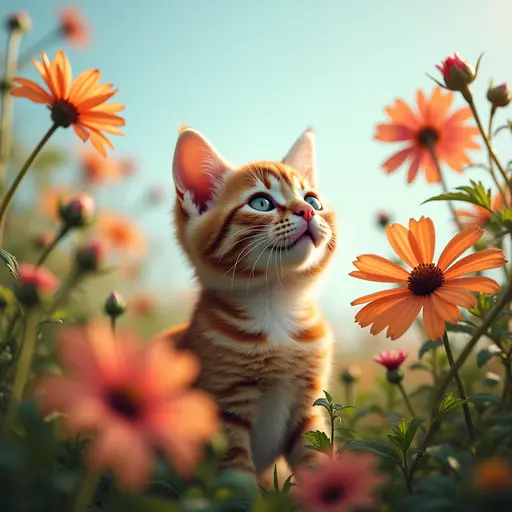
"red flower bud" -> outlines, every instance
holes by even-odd
[[[18,287],[16,291],[16,295],[21,304],[27,307],[32,307],[41,303],[56,290],[60,281],[51,272],[44,268],[35,266],[30,264],[20,264],[19,271]]]
[[[112,318],[116,318],[126,312],[127,304],[123,297],[116,291],[113,291],[107,298],[104,305],[104,310],[107,315]]]
[[[511,102],[512,98],[507,83],[503,83],[503,84],[489,88],[487,92],[487,98],[491,104],[495,107],[505,107]]]
[[[59,205],[59,215],[64,225],[70,228],[78,228],[83,227],[91,223],[94,213],[94,200],[90,195],[82,194],[71,199],[66,203]]]
[[[373,360],[383,366],[389,371],[395,370],[399,368],[408,356],[408,353],[402,349],[400,351],[392,350],[384,351],[374,357]]]
[[[94,240],[87,243],[78,249],[75,256],[76,263],[80,271],[85,272],[96,272],[101,266],[105,257],[106,251],[106,247],[104,243],[98,240]]]
[[[453,57],[447,57],[441,64],[436,66],[438,70],[442,73],[445,84],[448,89],[454,91],[462,91],[466,89],[471,82],[473,82],[476,77],[474,69],[470,65],[460,58],[456,52]]]

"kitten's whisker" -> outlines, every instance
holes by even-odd
[[[230,245],[220,256],[218,260],[218,262],[220,262],[222,258],[228,251],[239,243],[246,241],[252,238],[254,238],[258,236],[260,236],[264,233],[257,233],[257,234],[245,237],[244,237]],[[264,231],[263,228],[262,231]]]
[[[248,288],[255,271],[255,268],[259,260],[268,247],[272,244],[272,241],[270,241],[262,250],[258,256],[251,270],[251,272],[248,279],[248,285],[247,283],[246,293],[248,292]]]
[[[225,272],[224,275],[228,274],[234,268],[236,268],[236,266],[240,260],[251,252],[251,246],[258,242],[262,239],[266,239],[266,233],[262,234],[255,235],[256,240],[254,240],[250,243],[241,251],[232,267]],[[264,240],[262,240],[263,244]],[[259,243],[257,246],[260,245]]]

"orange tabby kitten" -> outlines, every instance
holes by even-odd
[[[304,431],[325,429],[321,408],[311,405],[326,387],[330,366],[333,340],[331,330],[319,313],[313,293],[315,282],[330,260],[336,245],[334,214],[316,187],[315,141],[312,129],[304,132],[281,163],[261,161],[238,167],[230,165],[200,133],[185,127],[178,138],[173,161],[173,175],[178,195],[175,207],[175,218],[178,240],[194,268],[202,290],[190,324],[170,330],[167,334],[176,343],[195,352],[203,362],[198,386],[212,394],[218,402],[229,447],[220,469],[237,468],[257,477],[282,454],[292,469],[314,457],[315,453],[305,448]]]

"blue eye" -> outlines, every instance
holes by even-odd
[[[261,195],[256,195],[252,197],[248,204],[252,208],[258,211],[270,211],[275,209],[276,207],[273,201],[267,196],[263,194],[259,194]]]
[[[322,210],[322,205],[319,199],[312,195],[307,195],[304,199],[307,203],[311,205],[315,210]]]

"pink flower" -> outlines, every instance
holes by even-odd
[[[388,371],[392,371],[398,369],[406,359],[409,354],[401,348],[399,351],[395,350],[390,350],[382,352],[376,356],[374,356],[373,360],[378,363],[385,367]]]
[[[474,70],[468,63],[461,59],[459,55],[456,52],[453,57],[448,57],[443,61],[441,65],[436,65],[437,69],[442,73],[446,86],[449,90],[456,91],[460,91],[466,89],[467,87],[476,77]]]
[[[61,8],[59,16],[60,20],[60,29],[62,33],[67,39],[71,43],[81,48],[85,48],[90,42],[90,31],[86,20],[83,16],[78,7],[74,6]]]
[[[199,361],[190,353],[177,351],[162,339],[155,339],[140,346],[130,333],[117,331],[115,337],[107,323],[93,323],[84,328],[72,328],[62,332],[57,350],[64,370],[63,376],[44,378],[39,387],[42,394],[41,407],[45,413],[62,412],[65,416],[65,425],[70,434],[88,436],[92,438],[87,448],[86,463],[94,472],[112,469],[119,484],[124,488],[137,489],[143,487],[150,473],[154,450],[159,447],[178,472],[185,473],[192,469],[202,454],[202,447],[216,432],[218,423],[215,404],[211,398],[202,392],[190,388],[199,371]]]
[[[376,506],[375,492],[384,481],[384,477],[377,472],[377,460],[373,455],[366,453],[341,452],[334,460],[326,458],[320,465],[313,469],[308,467],[299,468],[296,473],[297,485],[294,489],[294,493],[307,512],[346,512],[361,508],[372,509]]]
[[[16,292],[19,301],[25,306],[30,307],[34,306],[40,303],[43,297],[51,295],[59,285],[60,281],[48,270],[42,267],[37,267],[33,265],[24,263],[20,265],[19,270],[18,288]]]

